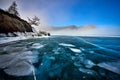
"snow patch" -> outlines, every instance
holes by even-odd
[[[7,43],[13,41],[23,40],[33,38],[47,38],[51,36],[33,36],[35,37],[31,36],[21,36],[21,35],[17,37],[0,37],[0,44]]]

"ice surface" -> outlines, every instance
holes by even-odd
[[[81,66],[83,66],[87,68],[91,68],[96,65],[95,63],[90,60],[87,59],[80,55],[76,56],[73,56],[71,57],[74,62],[74,65],[78,67]]]
[[[8,54],[0,55],[0,68],[4,68],[4,70],[7,74],[12,75],[20,76],[29,75],[31,74],[33,69],[32,70],[33,66],[33,65],[29,63],[34,63],[38,62],[38,58],[37,54],[34,54],[30,51],[26,51],[24,52],[16,53]]]
[[[58,44],[60,45],[70,47],[75,47],[75,45],[63,43]]]
[[[0,68],[4,68],[9,66],[10,65],[12,60],[14,59],[16,55],[15,54],[12,54],[8,55],[0,55]]]

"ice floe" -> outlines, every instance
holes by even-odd
[[[74,48],[70,48],[70,50],[77,53],[81,53],[82,51],[80,49]]]
[[[58,44],[64,46],[69,47],[75,47],[75,45],[63,43]]]

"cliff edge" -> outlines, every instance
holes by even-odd
[[[33,32],[32,29],[31,25],[26,21],[15,15],[9,13],[1,9],[0,10],[0,34],[4,34],[8,35],[8,33],[10,33],[15,36],[17,36],[17,35],[13,33],[15,32],[24,32],[22,33],[29,32]]]

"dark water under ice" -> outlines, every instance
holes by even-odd
[[[120,80],[120,38],[104,37],[89,37],[69,36],[51,36],[53,37],[45,38],[31,39],[18,41],[10,42],[11,43],[0,44],[0,80]]]

